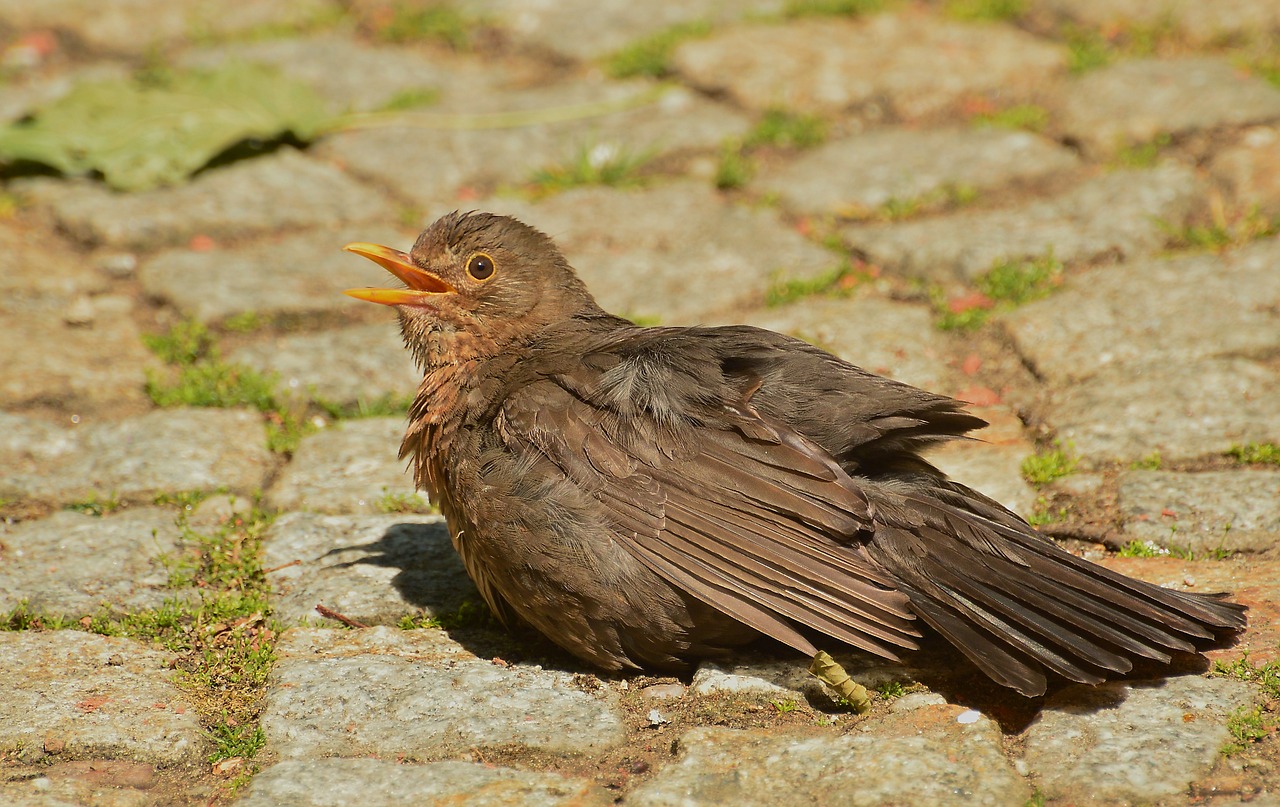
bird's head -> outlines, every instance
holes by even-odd
[[[420,234],[410,253],[368,243],[349,243],[343,249],[373,260],[405,283],[405,288],[367,288],[346,290],[349,297],[397,307],[405,340],[420,364],[425,367],[492,355],[533,337],[545,327],[584,313],[600,312],[593,299],[549,237],[513,218],[479,212],[453,213],[443,216]]]

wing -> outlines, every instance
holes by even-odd
[[[935,629],[996,681],[1031,696],[1044,693],[1047,669],[1071,680],[1094,683],[1130,669],[1138,656],[1168,662],[1172,651],[1193,651],[1244,626],[1244,607],[1217,598],[1179,593],[1108,571],[1058,548],[1000,505],[942,476],[914,453],[919,444],[962,434],[974,421],[954,401],[889,383],[882,401],[873,401],[877,382],[824,353],[816,358],[840,365],[827,385],[808,389],[760,364],[737,359],[702,330],[693,341],[660,331],[585,357],[581,364],[524,387],[506,400],[498,430],[511,449],[538,453],[602,506],[618,544],[671,584],[759,631],[810,655],[815,649],[799,630],[805,626],[887,658],[917,645],[916,616]],[[853,400],[845,423],[824,430],[811,416],[831,404],[812,401],[829,395]],[[775,387],[790,383],[792,395],[781,397]],[[814,357],[802,350],[801,368]]]
[[[566,477],[601,504],[619,545],[672,585],[753,628],[810,655],[817,651],[798,629],[803,625],[887,658],[896,659],[898,650],[916,647],[919,634],[906,597],[894,590],[895,581],[850,538],[871,527],[873,512],[864,493],[824,449],[780,421],[757,412],[746,398],[707,394],[707,377],[648,378],[639,389],[634,374],[646,371],[616,358],[596,355],[575,370],[525,386],[508,398],[497,421],[500,435],[514,451],[536,451],[560,468]],[[636,412],[608,402],[642,403],[652,397]],[[672,414],[677,407],[687,409],[691,416]],[[618,383],[632,386],[620,397]],[[685,400],[673,400],[683,390],[690,391]]]
[[[750,400],[759,411],[783,420],[830,452],[850,474],[871,475],[888,470],[934,470],[917,452],[941,441],[964,439],[965,433],[988,425],[982,419],[966,411],[959,401],[870,373],[806,342],[781,334],[747,326],[691,329],[690,334],[712,347],[727,378],[734,379],[739,389],[758,388]]]
[[[917,615],[956,646],[994,680],[1032,696],[1045,691],[1045,668],[1073,681],[1096,683],[1115,673],[1127,672],[1138,656],[1168,663],[1172,651],[1188,652],[1217,642],[1245,626],[1244,608],[1217,597],[1181,593],[1120,575],[1067,553],[996,502],[942,475],[918,455],[919,450],[941,440],[955,439],[984,423],[953,400],[870,374],[810,345],[771,332],[738,327],[703,330],[700,336],[716,345],[722,366],[740,388],[759,387],[751,402],[763,412],[783,419],[829,451],[861,486],[877,511],[875,528],[864,536],[870,557],[891,573]]]

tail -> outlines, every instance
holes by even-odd
[[[1145,658],[1168,664],[1174,651],[1195,652],[1220,643],[1246,627],[1245,607],[1222,597],[1179,592],[1127,577],[1072,555],[1035,532],[1027,523],[991,500],[959,484],[924,476],[884,484],[874,502],[882,518],[866,549],[896,579],[916,614],[969,658],[990,678],[1027,696],[1039,696],[1046,690],[1046,669],[1072,681],[1095,684],[1131,670],[1136,659]]]

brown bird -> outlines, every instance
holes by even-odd
[[[345,249],[376,261],[408,288],[348,290],[352,297],[397,307],[405,342],[424,372],[399,455],[412,458],[416,482],[442,510],[465,566],[490,608],[508,625],[523,619],[572,654],[602,668],[680,668],[693,659],[721,655],[764,634],[813,657],[813,638],[825,635],[887,659],[920,646],[922,621],[946,638],[993,680],[1030,697],[1046,691],[1046,672],[1090,685],[1129,671],[1138,657],[1169,663],[1173,651],[1194,652],[1244,629],[1246,608],[1218,597],[1177,592],[1123,576],[1065,552],[996,502],[947,477],[919,456],[921,449],[986,425],[954,400],[871,374],[795,338],[752,327],[640,327],[601,309],[549,238],[517,220],[485,213],[450,214],[429,226],[409,252],[358,242]]]

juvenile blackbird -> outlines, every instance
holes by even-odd
[[[424,372],[399,455],[412,458],[416,483],[441,507],[466,568],[494,613],[509,624],[523,619],[574,655],[602,668],[676,668],[767,635],[813,657],[812,637],[824,635],[888,659],[919,646],[921,621],[946,638],[993,680],[1030,697],[1046,691],[1046,672],[1090,685],[1129,671],[1137,657],[1169,662],[1173,651],[1197,651],[1244,628],[1246,608],[1218,597],[1175,592],[1107,570],[1063,551],[998,503],[948,478],[919,456],[921,449],[987,425],[952,399],[877,376],[797,339],[751,327],[641,327],[601,310],[549,237],[511,218],[482,213],[452,213],[429,226],[409,252],[358,242],[345,249],[376,261],[408,288],[348,290],[354,298],[397,307],[404,340]]]

